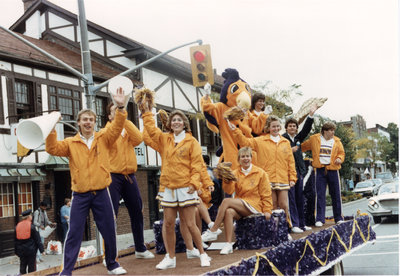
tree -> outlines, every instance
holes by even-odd
[[[393,145],[393,149],[389,154],[388,162],[388,166],[391,172],[393,173],[397,172],[398,168],[397,170],[396,162],[398,162],[399,158],[399,129],[396,123],[389,123],[387,127],[387,131],[389,132],[390,136],[390,141]]]
[[[381,135],[377,133],[364,133],[362,137],[354,142],[357,149],[356,154],[356,158],[361,158],[366,159],[368,158],[371,163],[371,167],[375,170],[376,164],[377,161],[381,161],[387,163],[390,161],[390,155],[392,152],[394,147],[392,143],[390,143],[387,137]]]
[[[256,92],[262,93],[266,95],[265,104],[273,106],[273,110],[272,114],[278,116],[279,118],[283,118],[289,115],[293,114],[293,109],[289,106],[284,103],[291,103],[294,99],[294,98],[298,96],[302,96],[304,94],[300,90],[301,85],[293,84],[287,88],[283,89],[275,85],[270,81],[265,81],[264,83],[260,83],[253,86],[252,89]]]

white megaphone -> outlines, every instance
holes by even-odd
[[[48,114],[20,121],[16,129],[16,133],[17,139],[22,146],[29,149],[33,149],[37,148],[42,145],[47,137],[59,120],[61,116],[61,112],[53,112]]]
[[[128,78],[124,76],[117,76],[110,79],[108,86],[109,93],[116,95],[117,90],[118,88],[122,88],[124,92],[125,95],[127,96],[131,95],[131,93],[133,89],[133,85],[132,81]]]

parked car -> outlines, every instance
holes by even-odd
[[[368,202],[368,211],[372,216],[375,223],[380,223],[382,218],[383,217],[394,216],[398,216],[399,212],[399,182],[395,180],[395,182],[384,184],[380,187],[378,191],[378,195],[370,198]]]
[[[353,190],[354,193],[356,193],[360,194],[364,196],[368,196],[368,195],[372,196],[373,195],[373,191],[375,186],[373,182],[368,180],[366,181],[358,182]]]
[[[392,175],[391,172],[388,171],[386,172],[377,173],[375,176],[375,177],[382,180],[383,182],[388,183],[393,181],[394,180]]]
[[[383,179],[375,178],[373,179],[368,180],[371,181],[375,184],[375,186],[373,190],[373,195],[377,195],[378,190],[381,185],[386,184],[381,180]]]

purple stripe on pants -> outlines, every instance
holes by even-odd
[[[71,204],[70,221],[70,227],[65,241],[63,261],[63,269],[60,275],[71,275],[79,253],[87,217],[91,208],[98,229],[104,240],[106,261],[108,270],[112,270],[120,266],[116,260],[117,256],[116,237],[116,230],[113,207],[110,195],[107,189],[92,192],[82,193],[73,192]]]
[[[316,183],[315,181],[316,193],[316,221],[321,221],[319,222],[325,223],[325,218],[326,196],[326,188],[328,183],[329,193],[331,196],[333,213],[335,222],[338,222],[339,220],[343,220],[342,212],[341,199],[341,192],[339,174],[337,170],[325,170],[325,168],[315,168],[315,174]]]
[[[143,252],[147,250],[146,246],[144,244],[143,221],[143,214],[142,209],[143,207],[142,200],[136,179],[134,174],[124,175],[123,174],[111,173],[112,181],[111,185],[109,187],[110,194],[112,199],[114,209],[116,216],[118,216],[119,202],[122,196],[128,211],[130,217],[131,223],[131,227],[136,250],[139,252]]]

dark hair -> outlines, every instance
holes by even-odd
[[[336,125],[332,122],[326,122],[326,124],[325,122],[321,128],[321,134],[323,135],[325,131],[332,130],[336,130]]]
[[[108,103],[107,107],[106,105],[106,110],[107,120],[109,120],[108,116],[111,114],[111,109],[114,104],[112,103],[114,102],[109,102],[111,103]]]
[[[65,205],[69,203],[71,200],[70,198],[65,198],[64,203]]]
[[[291,124],[296,124],[297,129],[298,127],[298,121],[292,117],[288,119],[287,120],[285,123],[285,129],[287,129],[288,125]]]
[[[41,203],[40,201],[40,206],[47,207],[47,203],[43,201]]]
[[[252,95],[251,100],[251,104],[250,111],[251,111],[255,109],[255,105],[257,101],[261,99],[265,102],[265,95],[261,93],[257,92],[256,93]],[[262,110],[263,112],[265,108],[265,104],[264,107],[263,106]]]
[[[202,155],[204,161],[207,166],[210,164],[210,157],[207,155]]]
[[[175,110],[171,112],[168,118],[167,125],[166,123],[166,128],[170,130],[170,132],[173,132],[171,128],[171,122],[174,116],[177,115],[181,117],[183,121],[184,125],[184,130],[187,132],[191,132],[191,130],[188,118],[186,116],[182,111],[178,110]]]

